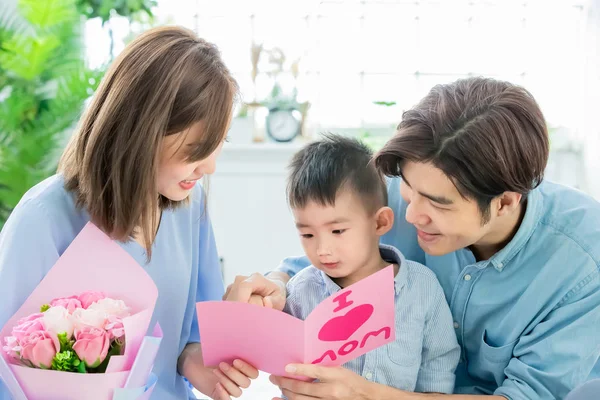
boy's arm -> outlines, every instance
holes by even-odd
[[[436,279],[433,301],[430,306],[425,324],[422,354],[422,360],[416,383],[415,392],[453,393],[455,381],[455,372],[460,356],[460,351],[453,325],[453,319],[442,288]]]
[[[278,272],[277,277],[283,277],[282,273],[283,274],[292,277],[302,270],[307,267],[311,264],[307,256],[299,256],[297,257],[288,257],[282,260],[280,264],[274,272]],[[273,272],[269,273],[270,278],[274,278]]]
[[[304,287],[303,280],[298,279],[300,276],[295,276],[288,281],[286,287],[286,296],[285,305],[282,311],[303,321],[306,318],[310,312],[309,305],[303,303],[298,295],[304,291],[306,296],[308,293],[308,288]]]

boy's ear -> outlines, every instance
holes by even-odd
[[[391,208],[386,206],[381,208],[377,211],[375,216],[376,224],[376,235],[382,236],[391,230],[394,222],[394,214]]]

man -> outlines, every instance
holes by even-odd
[[[453,315],[455,331],[462,350],[454,395],[408,393],[371,382],[342,368],[328,368],[311,365],[291,365],[295,374],[318,378],[318,383],[304,382],[278,377],[271,377],[289,399],[418,399],[422,397],[453,400],[470,399],[562,399],[578,385],[599,374],[594,369],[600,356],[600,204],[581,192],[542,180],[549,153],[549,143],[545,121],[539,106],[527,91],[510,83],[481,78],[471,78],[434,87],[420,103],[405,113],[395,135],[375,157],[376,166],[390,178],[388,185],[390,206],[398,216],[394,228],[381,241],[399,248],[407,258],[423,263],[435,272],[442,285]],[[257,301],[281,309],[285,301],[285,281],[309,263],[303,258],[289,258],[266,278],[255,274],[251,278],[239,277],[228,290],[227,299],[241,301]]]

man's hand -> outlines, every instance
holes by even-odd
[[[283,310],[285,305],[286,293],[285,285],[289,278],[287,274],[278,271],[270,272],[269,279],[261,274],[255,273],[248,277],[244,276],[237,276],[233,284],[229,285],[222,300],[243,302]]]
[[[369,400],[374,397],[368,397],[371,384],[362,377],[348,370],[341,367],[325,367],[316,365],[304,364],[291,364],[286,369],[287,372],[294,375],[318,379],[318,382],[306,382],[284,377],[271,376],[270,380],[281,389],[283,394],[290,400],[315,400],[319,399],[324,400]],[[281,400],[279,397],[272,400]]]

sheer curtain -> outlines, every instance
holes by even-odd
[[[600,109],[600,0],[589,0],[585,6],[586,18],[585,40],[584,42],[586,49],[584,63],[584,92],[582,134],[585,143],[584,152],[586,171],[587,191],[596,198],[600,200],[600,121],[598,117]]]

